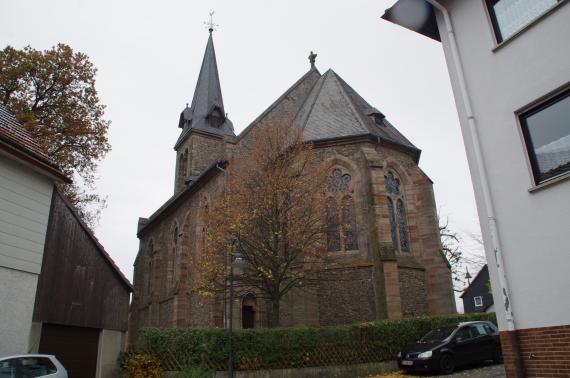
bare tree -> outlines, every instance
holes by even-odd
[[[325,212],[323,200],[328,178],[328,168],[314,156],[313,146],[302,141],[301,132],[291,126],[281,124],[255,130],[248,147],[242,147],[228,167],[225,191],[222,197],[216,200],[210,211],[207,228],[206,247],[202,254],[199,266],[201,273],[199,282],[202,292],[211,293],[225,288],[227,273],[224,261],[226,255],[237,260],[235,282],[235,287],[243,292],[252,291],[268,302],[269,327],[280,325],[280,303],[284,296],[295,288],[303,288],[313,285],[318,276],[317,272],[325,265],[324,226]]]
[[[454,290],[461,293],[468,284],[466,273],[468,269],[472,275],[477,272],[486,264],[485,256],[472,248],[468,248],[463,238],[455,231],[450,228],[448,217],[443,223],[440,216],[439,229],[442,246],[442,251],[450,265],[451,269]],[[482,247],[482,239],[476,235],[470,234],[470,238]]]

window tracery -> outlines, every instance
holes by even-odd
[[[351,196],[346,196],[343,198],[342,209],[343,227],[345,250],[354,250],[358,249],[358,245],[356,237],[356,227],[354,202]]]
[[[354,190],[351,175],[343,172],[340,168],[333,169],[329,178],[329,195],[326,199],[326,220],[327,251],[332,252],[354,250],[358,250],[356,217],[354,201],[352,194]]]
[[[405,211],[404,204],[400,197],[397,201],[397,216],[399,233],[401,250],[405,252],[409,252],[409,248],[407,228]]]
[[[409,252],[409,239],[405,207],[400,180],[396,177],[392,171],[389,171],[385,176],[385,183],[387,195],[387,201],[388,215],[390,226],[392,246],[395,252]]]
[[[333,197],[328,197],[326,200],[326,205],[327,227],[326,231],[327,233],[327,251],[332,252],[340,251],[340,238],[339,229],[338,212],[335,200]]]

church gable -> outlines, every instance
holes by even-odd
[[[247,143],[253,129],[257,127],[270,126],[279,123],[291,124],[296,114],[305,101],[310,92],[321,76],[317,69],[313,67],[286,91],[275,101],[247,127],[242,131],[238,137],[238,143],[242,144]]]

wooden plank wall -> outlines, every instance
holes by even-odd
[[[54,191],[41,273],[39,278],[34,311],[34,321],[68,325],[125,331],[127,329],[130,289],[103,255],[103,253],[63,199],[58,191]]]

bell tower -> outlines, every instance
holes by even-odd
[[[174,147],[177,154],[176,160],[175,183],[175,194],[185,188],[187,184],[197,177],[208,167],[224,156],[225,140],[229,137],[235,137],[233,125],[225,113],[215,53],[212,35],[214,30],[214,23],[209,22],[209,37],[191,105],[186,107],[181,113],[178,126],[182,129],[181,133]]]

